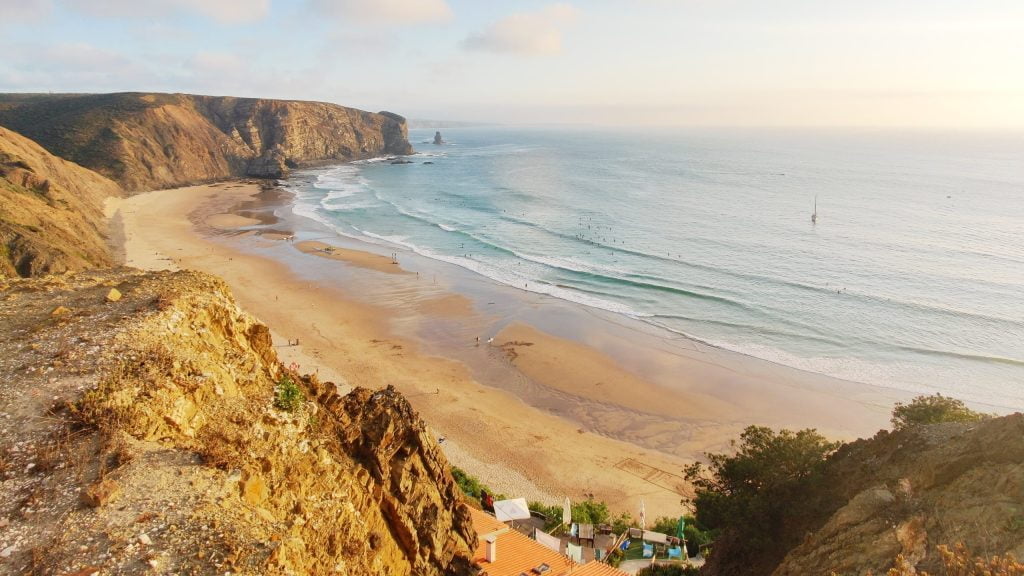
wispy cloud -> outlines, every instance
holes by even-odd
[[[550,55],[560,53],[562,48],[562,28],[576,17],[578,12],[574,7],[568,4],[559,3],[550,5],[538,11],[512,14],[492,24],[484,31],[470,35],[462,41],[463,48],[468,50],[529,55]]]
[[[143,18],[164,17],[175,14],[187,13],[198,14],[226,24],[242,24],[261,20],[269,14],[270,0],[149,0],[145,1],[135,0],[63,0],[63,4],[67,7],[93,16],[105,18]]]
[[[7,25],[15,25],[25,21],[34,20],[49,14],[52,9],[52,4],[51,0],[0,0],[0,12],[3,16],[0,20],[0,27]]]
[[[452,12],[445,0],[309,0],[309,7],[316,12],[354,21],[354,22],[384,25],[399,25],[447,21],[452,17]]]
[[[0,70],[0,88],[18,90],[52,90],[93,91],[139,89],[158,79],[158,75],[151,73],[142,63],[126,56],[85,43],[57,43],[43,46],[22,44],[8,47],[11,51],[11,56]]]

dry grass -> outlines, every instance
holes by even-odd
[[[72,409],[81,426],[96,428],[104,431],[129,430],[139,415],[135,401],[115,400],[115,394],[125,389],[136,388],[141,392],[156,383],[165,381],[173,376],[175,370],[173,353],[161,344],[153,344],[119,362],[102,377],[97,387],[86,393],[80,402]]]
[[[940,544],[938,551],[942,560],[944,576],[1024,576],[1024,565],[1011,554],[987,558],[975,556],[961,542],[952,547]],[[887,572],[887,576],[930,576],[925,572],[919,572],[901,555],[896,558],[894,566]]]

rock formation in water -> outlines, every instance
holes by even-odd
[[[0,561],[9,573],[330,574],[469,575],[477,536],[443,453],[406,400],[392,389],[354,391],[341,397],[334,386],[280,365],[267,328],[239,309],[221,280],[196,272],[151,272],[114,268],[36,279],[0,280],[0,371],[8,375],[0,389],[7,417],[1,428],[0,536],[7,556]],[[294,385],[306,398],[290,411],[279,407],[281,389]]]
[[[952,423],[917,426],[894,432],[881,431],[873,438],[846,444],[828,460],[825,480],[808,493],[799,494],[775,525],[776,547],[762,553],[751,554],[744,542],[721,537],[702,573],[713,575],[757,575],[792,576],[810,574],[862,575],[866,573],[885,574],[900,553],[915,568],[934,574],[942,574],[937,546],[962,543],[979,556],[1010,554],[1024,560],[1024,413],[972,423]]]
[[[441,145],[445,144],[445,141],[444,141],[440,131],[436,131],[434,136],[433,143],[433,144],[437,145]]]
[[[276,178],[286,174],[290,168],[332,161],[343,161],[382,155],[412,153],[404,117],[388,112],[372,113],[333,104],[315,102],[170,94],[120,93],[115,94],[51,95],[0,94],[0,124],[31,138],[52,153],[76,162],[118,182],[125,190],[138,191],[241,176]]]
[[[103,201],[106,197],[120,195],[121,191],[117,184],[87,169],[54,156],[27,138],[0,127],[0,276],[35,276],[111,265],[111,260],[106,241],[107,227],[103,212]]]

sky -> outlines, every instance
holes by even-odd
[[[0,92],[81,92],[158,91],[327,101],[374,111],[391,110],[411,118],[512,123],[574,123],[604,125],[643,125],[831,127],[836,126],[1024,130],[1024,2],[1017,0],[580,0],[574,2],[457,0],[0,0]]]

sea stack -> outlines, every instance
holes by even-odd
[[[441,145],[445,144],[445,142],[442,137],[440,131],[436,131],[435,134],[433,141],[433,144],[437,145]]]

